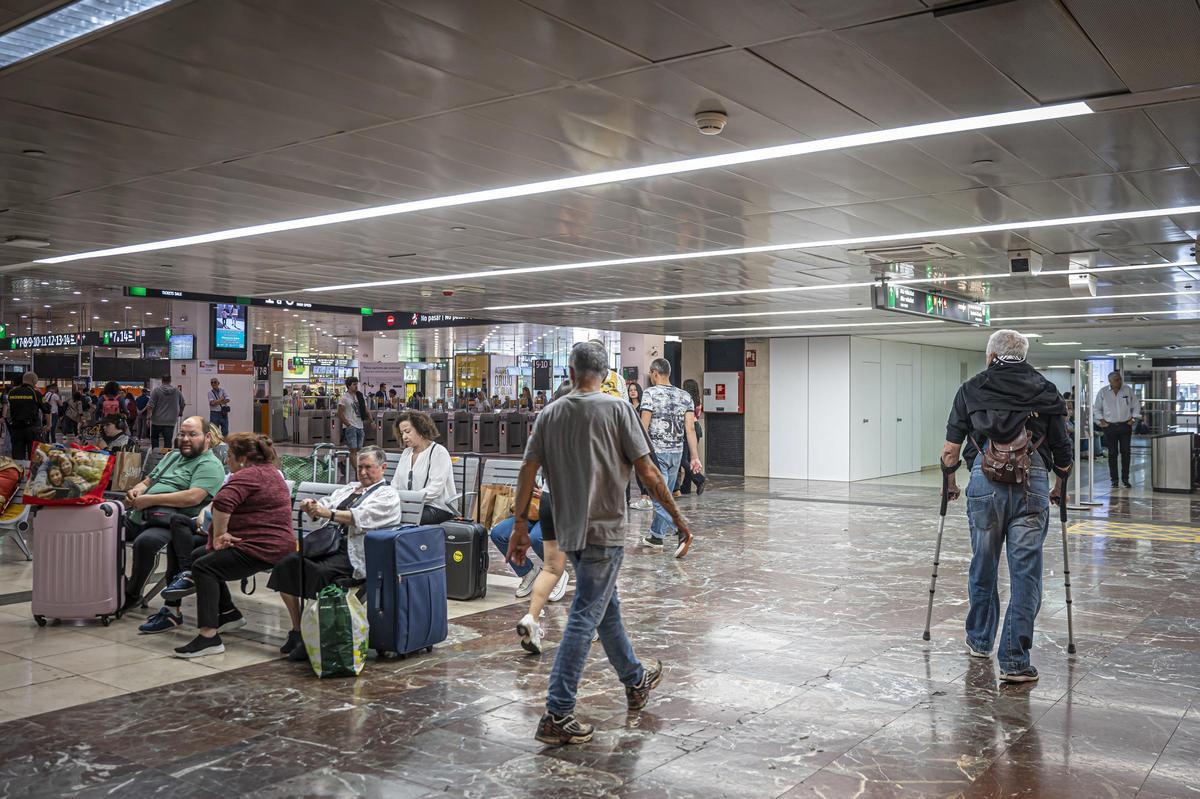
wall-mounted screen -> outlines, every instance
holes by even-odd
[[[174,334],[170,340],[170,358],[173,360],[190,360],[195,359],[195,336],[191,334]]]
[[[210,356],[215,357],[226,356],[244,360],[247,347],[247,306],[235,304],[215,303],[210,306],[211,310],[211,325]]]

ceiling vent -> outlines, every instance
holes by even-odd
[[[923,243],[917,244],[876,248],[852,249],[847,251],[851,254],[863,256],[875,261],[888,263],[895,262],[909,262],[936,259],[946,259],[962,257],[963,253],[958,252],[936,243]]]
[[[47,240],[24,236],[13,235],[5,237],[2,241],[3,245],[29,249],[39,249],[49,247],[51,242]]]

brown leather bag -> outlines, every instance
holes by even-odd
[[[985,449],[975,442],[976,446],[980,451],[982,459],[981,470],[985,477],[994,482],[1005,484],[1027,485],[1034,454],[1046,438],[1043,436],[1033,441],[1027,428],[1022,428],[1016,438],[1008,442],[989,441]]]

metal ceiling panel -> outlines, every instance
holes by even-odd
[[[1010,2],[971,6],[937,17],[940,21],[1023,89],[1043,103],[1124,92],[1127,88],[1057,0],[1016,0]]]
[[[1184,159],[1141,109],[1088,115],[1080,118],[1062,120],[1061,124],[1100,157],[1118,171],[1135,171],[1184,165]]]
[[[1200,8],[1194,0],[1138,0],[1134,2],[1097,2],[1093,0],[1063,0],[1068,9],[1130,90],[1135,92],[1195,83],[1200,72],[1200,48],[1195,45],[1200,38]]]
[[[801,134],[798,138],[820,138],[872,130],[875,126],[867,120],[770,63],[744,50],[735,50],[686,60],[670,66],[670,70],[721,96],[736,96],[741,103],[763,115],[781,122]]]
[[[1101,173],[1112,171],[1110,167],[1086,146],[1056,122],[1044,122],[987,131],[987,137],[1021,160],[1025,164],[1046,178],[1062,178]]]
[[[1190,164],[1200,164],[1200,125],[1196,124],[1200,116],[1200,101],[1171,104],[1148,109],[1145,112],[1178,152],[1184,155]]]
[[[820,92],[882,127],[916,124],[941,119],[949,115],[946,110],[883,64],[838,35],[830,32],[789,39],[755,47],[754,52]]]
[[[634,68],[645,63],[645,59],[516,0],[386,0],[388,4],[433,21],[471,38],[475,46],[495,47],[531,60],[572,79],[581,79]]]
[[[978,184],[993,186],[1039,181],[1044,177],[998,144],[990,137],[980,133],[961,133],[932,137],[914,141],[911,146],[942,163]]]
[[[821,27],[787,0],[739,0],[733,13],[727,0],[656,0],[658,5],[669,10],[700,28],[709,31],[731,45],[740,46],[811,32]]]
[[[1141,210],[1155,207],[1152,203],[1131,184],[1124,175],[1095,175],[1084,177],[1057,180],[1056,183],[1095,209],[1097,213],[1112,213],[1124,210]]]
[[[691,22],[668,9],[649,0],[612,0],[602,3],[581,3],[570,0],[527,0],[531,5],[544,11],[548,14],[571,23],[627,50],[655,62],[718,48],[727,44],[719,36]]]
[[[1027,108],[1036,104],[1031,97],[928,13],[867,25],[842,32],[843,37],[892,69],[935,101],[958,115],[969,115]]]
[[[918,0],[856,0],[850,3],[843,0],[789,0],[790,4],[823,26],[833,30],[872,22],[897,16],[912,14],[925,10],[925,6]]]
[[[1134,173],[1126,175],[1130,183],[1149,199],[1152,204],[1161,207],[1171,207],[1195,204],[1200,204],[1200,176],[1193,168],[1175,169]]]

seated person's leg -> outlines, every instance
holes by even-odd
[[[149,528],[137,534],[133,541],[133,552],[131,574],[126,584],[125,590],[126,596],[124,608],[128,610],[140,605],[142,593],[146,582],[153,570],[156,556],[170,541],[170,531],[163,528]]]
[[[241,626],[244,622],[241,614],[234,605],[226,581],[241,579],[271,568],[271,564],[249,555],[234,547],[208,552],[194,559],[192,571],[196,586],[199,635],[188,644],[174,649],[177,657],[189,658],[223,652],[224,648],[219,633],[221,627]]]
[[[291,622],[288,638],[280,651],[288,655],[298,648],[303,654],[300,635],[301,612],[300,597],[314,599],[320,590],[340,579],[353,576],[353,568],[348,555],[347,543],[344,538],[338,552],[319,559],[301,557],[299,553],[289,554],[273,567],[268,583],[269,588],[278,592],[288,611]],[[301,567],[303,571],[303,591],[301,587]]]
[[[438,525],[453,518],[453,514],[443,509],[432,507],[427,505],[422,508],[421,525]]]

